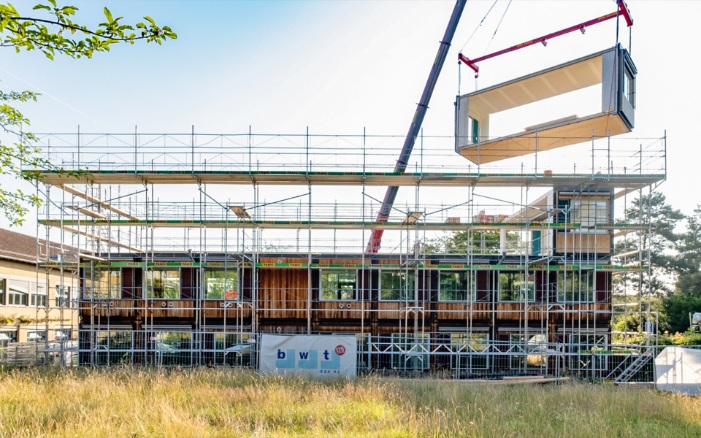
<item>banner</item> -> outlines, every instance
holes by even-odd
[[[260,352],[260,372],[274,372],[282,374],[308,374],[316,376],[337,376],[356,377],[357,345],[356,337],[352,335],[339,336],[335,335],[297,335],[285,336],[264,334],[261,339]]]

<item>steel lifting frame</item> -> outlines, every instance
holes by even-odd
[[[476,63],[489,59],[539,43],[547,46],[547,40],[567,34],[578,30],[584,33],[587,26],[588,27],[622,15],[625,19],[628,27],[633,26],[633,20],[627,5],[623,0],[616,0],[618,7],[616,11],[600,17],[572,26],[513,46],[471,60],[461,53],[458,54],[459,61],[465,64],[473,70],[477,76],[479,73],[479,68]]]

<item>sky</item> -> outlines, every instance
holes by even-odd
[[[125,132],[185,133],[192,130],[208,133],[245,133],[250,127],[254,132],[283,134],[318,133],[405,135],[409,126],[455,2],[451,0],[411,1],[256,0],[124,1],[72,1],[85,25],[101,21],[103,5],[129,23],[148,15],[177,32],[179,39],[161,44],[122,45],[91,59],[72,60],[59,57],[52,62],[38,52],[17,53],[7,48],[0,51],[0,89],[41,92],[40,102],[22,106],[34,132]],[[628,0],[635,23],[631,31],[622,25],[617,33],[614,20],[589,28],[583,36],[579,32],[481,63],[479,80],[467,69],[456,64],[459,50],[473,58],[616,10],[613,0],[512,0],[468,0],[423,125],[425,135],[453,135],[454,97],[613,46],[618,41],[630,49],[638,70],[636,126],[629,138],[667,137],[667,180],[660,188],[672,206],[688,214],[701,200],[695,185],[701,182],[697,169],[701,153],[696,150],[697,103],[701,101],[701,93],[693,80],[697,70],[694,42],[698,40],[697,21],[701,14],[701,1]],[[22,231],[32,234],[37,231],[31,219]],[[34,2],[22,2],[19,8],[28,8]],[[7,187],[18,183],[2,181]]]

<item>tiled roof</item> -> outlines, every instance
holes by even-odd
[[[46,240],[15,232],[4,229],[0,229],[0,259],[35,264],[37,260],[44,261],[47,259],[47,249],[49,257],[55,259],[61,252],[61,244],[49,241],[48,249],[47,247]],[[63,245],[64,254],[74,250],[71,246]],[[76,261],[75,255],[71,254],[65,261]]]

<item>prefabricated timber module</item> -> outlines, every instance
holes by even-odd
[[[627,359],[611,334],[614,292],[635,301],[640,294],[625,277],[645,277],[649,271],[647,249],[638,247],[619,258],[615,253],[616,241],[635,235],[642,242],[650,227],[642,214],[627,218],[630,199],[665,180],[666,139],[620,139],[598,133],[582,142],[558,136],[569,147],[568,159],[537,144],[522,161],[477,160],[478,166],[455,158],[454,137],[422,137],[406,172],[394,172],[394,154],[403,137],[372,135],[270,135],[249,133],[226,135],[194,133],[184,134],[49,134],[40,136],[48,159],[66,169],[84,170],[77,177],[47,170],[41,179],[47,199],[39,215],[39,223],[80,251],[80,364],[90,365],[127,364],[241,366],[256,367],[260,334],[355,334],[358,340],[358,370],[399,374],[436,373],[462,378],[478,376],[578,374],[595,377],[607,377]],[[386,222],[375,222],[380,205],[377,196],[388,186],[405,187],[406,197],[398,198]],[[589,77],[612,54],[624,55],[618,49],[581,60]],[[383,246],[375,253],[366,252],[367,239],[373,229],[384,229]],[[471,94],[468,114],[480,121],[477,109],[488,104]],[[516,154],[489,148],[494,159]],[[46,259],[46,267],[61,262]]]

